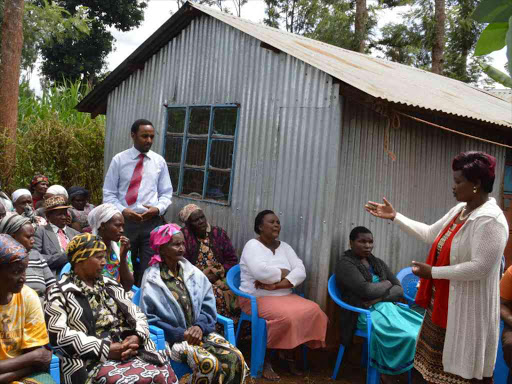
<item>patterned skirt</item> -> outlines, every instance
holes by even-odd
[[[446,332],[446,329],[440,327],[432,322],[433,297],[431,303],[427,310],[420,332],[418,339],[414,361],[414,368],[420,373],[423,378],[424,382],[436,384],[475,384],[479,383],[486,384],[493,384],[493,378],[483,378],[483,380],[473,379],[466,379],[457,375],[450,373],[444,371],[442,359]]]
[[[148,384],[177,384],[178,380],[172,369],[170,364],[163,366],[156,366],[145,362],[137,358],[127,362],[107,360],[100,368],[92,383],[109,384],[127,384],[131,383]]]
[[[52,378],[50,374],[43,372],[39,372],[41,373],[35,373],[20,380],[11,382],[11,384],[55,384],[55,382]]]
[[[185,341],[180,343],[176,343],[172,346],[171,355],[172,360],[188,364],[192,370],[192,374],[186,374],[180,379],[180,383],[195,384],[215,384],[219,383],[228,384],[243,384],[248,373],[248,368],[241,352],[234,346],[221,336],[215,333],[212,333],[207,336],[203,337],[203,341],[200,346],[194,346],[190,345]]]

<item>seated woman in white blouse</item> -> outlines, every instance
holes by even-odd
[[[254,229],[258,237],[247,242],[245,246],[240,260],[241,278],[240,290],[257,297],[258,311],[258,316],[266,320],[267,328],[267,349],[276,349],[288,351],[286,360],[292,373],[301,374],[296,367],[293,358],[293,349],[303,344],[311,348],[324,347],[328,318],[317,304],[292,293],[292,288],[296,287],[302,283],[306,277],[304,265],[292,248],[286,243],[278,240],[281,228],[279,218],[270,210],[261,211],[256,217]],[[274,372],[268,358],[266,357],[262,376],[270,380],[276,380],[280,377]],[[245,313],[250,314],[251,310],[250,300],[243,298],[239,298],[240,306]]]

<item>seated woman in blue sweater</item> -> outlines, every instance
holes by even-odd
[[[141,286],[141,309],[147,315],[149,323],[164,329],[166,339],[172,347],[171,358],[176,361],[187,363],[193,371],[186,383],[212,383],[243,384],[248,371],[242,353],[221,336],[215,332],[217,314],[216,309],[216,302],[210,282],[204,273],[182,257],[185,252],[185,241],[180,227],[175,224],[167,224],[155,228],[150,234],[150,244],[155,253],[149,264],[149,268],[145,271]]]

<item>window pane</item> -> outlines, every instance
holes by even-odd
[[[237,108],[215,108],[214,111],[213,134],[225,135],[234,136],[236,127],[237,117]]]
[[[186,165],[204,166],[206,158],[207,150],[207,139],[189,139],[188,144],[186,158]]]
[[[210,111],[210,107],[195,107],[190,109],[190,121],[188,133],[192,134],[208,134],[209,127]]]
[[[210,171],[208,175],[208,182],[206,194],[206,198],[209,199],[219,200],[227,202],[228,201],[230,184],[231,172],[226,172]]]
[[[178,191],[179,181],[179,173],[180,169],[179,167],[169,166],[168,168],[169,170],[172,186],[175,193]]]
[[[183,137],[177,137],[168,135],[166,138],[165,147],[165,158],[167,162],[172,163],[180,163],[181,161]]]
[[[234,143],[233,141],[225,141],[213,140],[212,143],[210,158],[210,167],[229,169],[231,168],[232,164],[233,149]]]
[[[186,108],[168,108],[168,122],[167,131],[174,133],[183,133],[184,131],[186,116]]]
[[[202,198],[202,194],[204,177],[204,172],[202,171],[191,169],[185,169],[184,172],[183,187],[182,194],[190,195],[190,197]]]

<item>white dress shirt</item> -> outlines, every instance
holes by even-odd
[[[240,262],[241,279],[240,290],[256,297],[265,296],[282,296],[292,294],[292,289],[279,289],[271,291],[262,289],[256,289],[254,285],[255,281],[257,280],[265,284],[271,284],[281,282],[281,269],[285,269],[291,272],[285,278],[295,287],[301,284],[306,279],[306,272],[302,261],[297,255],[291,246],[282,241],[274,253],[257,239],[252,239],[247,242],[243,250]]]
[[[128,205],[125,198],[135,168],[139,160],[140,152],[132,146],[131,148],[117,154],[112,160],[105,178],[103,189],[103,203],[109,203],[113,204],[122,212],[125,208],[129,208],[138,213],[143,213],[148,210],[143,205],[152,206],[158,208],[160,215],[163,215],[171,203],[173,190],[168,170],[167,164],[164,158],[152,151],[148,151],[144,156],[142,180],[138,192],[138,196],[136,201],[133,205]]]

